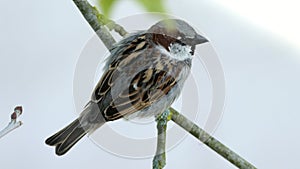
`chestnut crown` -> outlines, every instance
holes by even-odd
[[[164,46],[171,43],[176,42],[180,43],[194,47],[196,45],[208,42],[208,40],[202,36],[197,33],[189,24],[182,20],[176,19],[165,19],[158,22],[148,29],[148,33],[154,34],[153,39],[155,41]]]

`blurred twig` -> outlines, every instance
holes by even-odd
[[[164,13],[167,11],[165,5],[166,1],[164,0],[131,0],[134,1],[142,7],[148,12]],[[116,4],[122,0],[97,0],[97,3],[102,12],[105,16],[109,17],[112,12],[113,8],[115,5]]]
[[[173,121],[195,137],[202,142],[229,161],[237,167],[243,169],[255,169],[255,167],[217,140],[204,131],[191,121],[186,118],[174,109],[170,108],[171,117]],[[115,42],[115,41],[108,31],[104,28],[105,23],[108,23],[108,19],[99,13],[96,8],[91,6],[86,0],[73,0],[80,10],[81,12],[92,27],[97,33],[99,37],[108,49],[112,49],[111,48]],[[156,156],[159,154],[166,153],[164,152],[165,146],[165,129],[167,122],[163,125],[159,126],[159,119],[158,122],[158,145],[156,155],[154,161],[161,160],[157,162],[163,165],[160,165],[163,167],[165,163],[165,156]],[[167,120],[167,117],[164,117],[160,120]],[[119,35],[124,36],[123,33]],[[101,35],[104,34],[105,36]],[[123,29],[127,33],[127,32]]]
[[[15,108],[13,113],[11,115],[11,120],[7,126],[2,130],[0,132],[0,138],[1,138],[10,132],[19,127],[23,124],[22,123],[21,121],[17,121],[17,119],[22,113],[22,108],[23,107],[19,106]]]

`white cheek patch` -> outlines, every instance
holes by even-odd
[[[191,53],[192,51],[191,46],[187,45],[183,45],[176,43],[169,45],[169,51],[168,51],[163,47],[159,45],[157,47],[163,54],[168,55],[172,58],[180,61],[188,59],[192,59],[192,55]]]
[[[190,59],[192,58],[191,50],[192,52],[191,46],[187,45],[183,45],[176,43],[172,44],[171,44],[169,48],[170,52],[172,58],[179,60],[183,60]]]

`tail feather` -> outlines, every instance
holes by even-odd
[[[70,124],[66,127],[61,130],[52,136],[48,138],[45,142],[48,145],[52,146],[56,146],[56,154],[58,155],[62,155],[64,154],[78,142],[87,132],[82,128],[78,119],[76,119]]]
[[[95,102],[90,101],[78,118],[71,123],[67,126],[50,137],[45,141],[46,144],[51,146],[55,146],[56,154],[60,156],[64,154],[70,150],[80,139],[88,133],[90,133],[90,134],[105,123],[105,120],[100,112],[99,108],[97,103]]]
[[[86,135],[86,133],[84,129],[82,128],[75,128],[77,129],[73,129],[75,130],[61,143],[56,146],[56,154],[59,155],[59,156],[64,154],[74,146],[82,137]]]
[[[79,120],[77,119],[75,120],[67,126],[56,133],[50,137],[45,141],[46,144],[52,146],[56,146],[58,144],[63,142],[66,138],[74,129],[75,128],[78,126]]]

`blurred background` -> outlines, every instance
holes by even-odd
[[[179,0],[166,0],[164,4],[168,13],[181,17],[192,23],[209,38],[217,53],[224,69],[226,84],[226,103],[222,118],[217,129],[214,134],[216,138],[259,168],[297,168],[300,148],[297,143],[300,137],[299,110],[300,81],[299,77],[300,71],[300,24],[298,20],[300,3],[292,0],[279,1],[263,0],[244,0],[243,2],[235,0],[215,0],[205,1],[191,0],[183,2]],[[84,139],[66,155],[61,157],[54,156],[54,149],[43,144],[45,139],[76,117],[73,95],[73,78],[77,60],[84,46],[94,33],[71,0],[65,1],[54,0],[50,1],[33,0],[27,1],[15,1],[1,0],[0,5],[0,54],[1,58],[0,67],[1,84],[0,89],[0,129],[4,128],[9,121],[9,117],[15,105],[22,105],[25,113],[20,117],[24,125],[0,139],[1,158],[0,163],[1,167],[6,169],[27,168],[59,169],[64,168],[151,168],[152,158],[142,159],[129,159],[116,156],[100,149],[88,139]],[[184,168],[235,168],[234,166],[189,135],[178,146],[167,153],[167,169]],[[145,12],[145,8],[132,0],[120,0],[114,6],[111,16],[114,20],[128,16]]]

